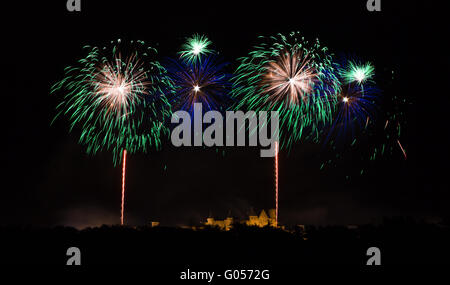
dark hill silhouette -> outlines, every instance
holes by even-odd
[[[67,259],[66,252],[67,248],[75,246],[81,249],[83,264],[139,263],[154,264],[275,264],[283,263],[298,264],[345,264],[364,265],[367,259],[366,252],[369,247],[375,246],[381,249],[383,264],[426,263],[446,263],[450,252],[450,231],[448,225],[428,224],[405,219],[386,219],[381,225],[364,225],[352,228],[340,226],[293,228],[289,231],[268,227],[261,228],[237,225],[229,231],[222,231],[216,228],[207,227],[201,230],[161,227],[138,227],[104,226],[79,230],[69,227],[42,228],[30,227],[0,227],[1,244],[0,245],[1,255],[0,263],[47,263],[64,265]]]

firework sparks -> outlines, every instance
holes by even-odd
[[[399,140],[397,140],[397,142],[405,158],[406,160],[407,158],[406,151],[404,149],[401,144]]]

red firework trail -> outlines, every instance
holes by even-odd
[[[407,158],[406,151],[404,149],[401,144],[399,140],[397,140],[397,142],[399,146],[402,151],[405,158],[406,160]]]
[[[278,142],[275,142],[275,194],[276,208],[275,212],[276,224],[276,228],[278,225]]]
[[[121,225],[125,224],[124,223],[124,208],[125,190],[125,183],[126,165],[126,156],[127,152],[125,149],[123,152],[123,158],[122,177],[122,187],[121,206]]]

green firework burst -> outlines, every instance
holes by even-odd
[[[181,59],[185,60],[188,63],[196,63],[201,60],[202,56],[212,53],[212,51],[209,47],[212,43],[205,35],[194,34],[191,38],[187,38],[186,42],[182,45],[181,50],[178,54],[179,54]]]
[[[271,37],[259,37],[261,43],[255,46],[248,56],[239,58],[240,64],[234,74],[233,81],[232,95],[237,101],[233,109],[244,109],[256,111],[278,111],[280,120],[280,148],[287,147],[304,137],[311,137],[318,140],[319,127],[332,120],[332,115],[340,85],[335,73],[335,67],[327,48],[321,45],[318,39],[312,42],[308,42],[297,32],[293,32],[288,35],[279,34]]]
[[[372,80],[372,79],[375,74],[375,69],[373,65],[369,62],[362,64],[353,61],[349,61],[346,66],[339,70],[340,75],[342,78],[344,83],[348,84],[355,83],[355,82],[361,85],[368,81]]]
[[[70,131],[78,128],[80,132],[79,143],[85,145],[88,153],[94,154],[102,150],[107,150],[112,152],[115,165],[120,162],[122,151],[126,150],[130,153],[141,151],[145,152],[152,147],[159,148],[161,144],[161,136],[169,134],[165,124],[171,113],[170,105],[164,93],[172,91],[172,82],[157,59],[157,49],[148,46],[142,41],[132,41],[125,44],[118,40],[103,48],[86,46],[87,55],[79,60],[76,65],[65,68],[65,77],[51,87],[51,93],[61,93],[62,101],[57,107],[57,114],[54,120],[61,116],[66,116],[70,122]]]

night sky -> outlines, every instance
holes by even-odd
[[[428,85],[439,86],[424,69],[431,56],[448,63],[448,56],[429,46],[425,48],[429,35],[420,25],[421,6],[410,1],[383,1],[382,13],[371,13],[366,10],[366,1],[315,1],[257,2],[253,5],[226,1],[207,4],[197,1],[181,5],[171,1],[158,6],[134,1],[111,1],[82,1],[82,12],[67,13],[64,0],[61,4],[41,1],[4,8],[5,12],[15,16],[13,22],[1,23],[6,31],[2,61],[7,71],[3,91],[3,149],[0,224],[85,226],[118,223],[120,212],[121,167],[114,167],[110,153],[102,152],[94,156],[86,154],[84,147],[77,144],[79,132],[69,133],[68,120],[60,119],[50,127],[59,99],[50,94],[50,86],[63,77],[63,67],[73,64],[83,55],[82,47],[87,44],[102,46],[115,39],[141,40],[158,45],[161,56],[174,56],[185,39],[195,33],[203,33],[211,39],[215,48],[230,64],[230,71],[237,67],[236,58],[248,54],[258,35],[270,35],[280,32],[301,31],[309,40],[317,37],[335,54],[355,54],[375,64],[378,82],[384,97],[399,94],[413,103],[406,109],[406,122],[402,143],[409,155],[406,161],[398,148],[386,159],[370,163],[356,155],[348,157],[335,167],[319,170],[322,157],[320,145],[299,142],[287,153],[280,153],[280,222],[287,224],[353,224],[377,222],[384,216],[407,216],[434,221],[448,218],[450,213],[447,206],[449,195],[446,181],[448,153],[446,93],[432,91]],[[259,158],[259,148],[224,148],[225,152],[197,147],[174,148],[167,140],[162,151],[128,155],[126,217],[129,224],[141,225],[156,220],[167,226],[195,224],[210,215],[223,219],[230,211],[233,216],[244,217],[253,209],[257,212],[274,207],[273,158]],[[365,175],[347,176],[361,168],[366,169]]]

